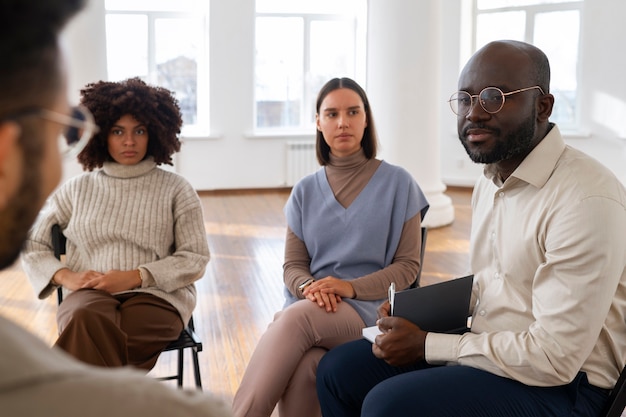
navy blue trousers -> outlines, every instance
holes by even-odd
[[[324,355],[317,369],[317,389],[323,417],[403,417],[548,417],[598,417],[608,397],[608,392],[590,385],[584,373],[580,373],[571,384],[555,387],[533,387],[477,369],[463,366],[433,366],[423,363],[409,367],[393,367],[373,355],[370,341],[358,340],[334,348]]]

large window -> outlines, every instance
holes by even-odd
[[[510,39],[528,42],[542,49],[550,59],[551,69],[551,92],[555,97],[555,106],[551,120],[559,124],[561,128],[573,130],[577,128],[578,104],[579,99],[577,95],[581,13],[583,0],[474,0],[474,44],[472,49],[476,50],[490,41],[500,39]]]
[[[316,96],[323,83],[334,77],[348,76],[363,84],[365,77],[365,37],[367,0],[318,0],[314,2],[303,0],[256,0],[255,52],[255,128],[260,129],[310,129],[314,121]]]
[[[184,133],[190,135],[208,133],[208,56],[207,52],[208,38],[208,0],[105,0],[106,16],[107,63],[109,80],[116,81],[131,77],[139,77],[149,83],[159,85],[173,91],[180,104],[183,115]]]

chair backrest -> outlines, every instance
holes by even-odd
[[[422,272],[423,268],[423,264],[427,237],[427,228],[423,226],[421,228],[421,240],[420,263],[420,267],[415,280],[410,286],[410,288],[415,288],[419,286]]]
[[[61,260],[61,257],[66,254],[66,238],[58,224],[54,224],[51,231],[52,237],[52,243],[53,247],[54,255],[57,259]],[[62,287],[57,287],[57,296],[58,304],[62,303],[63,297],[63,292]]]
[[[620,417],[623,411],[626,406],[626,365],[622,371],[610,395],[604,410],[600,417]]]

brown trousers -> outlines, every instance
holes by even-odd
[[[130,365],[148,371],[153,368],[161,352],[172,341],[177,339],[183,328],[183,323],[177,310],[169,303],[153,295],[144,293],[128,293],[113,295],[103,291],[90,289],[82,289],[74,292],[67,296],[59,306],[57,314],[57,321],[60,333],[56,345],[81,361],[98,366],[113,367]]]

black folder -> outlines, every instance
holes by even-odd
[[[456,333],[464,331],[467,327],[469,308],[473,279],[473,274],[439,283],[396,292],[394,297],[393,314],[395,316],[406,318],[426,331],[445,333]]]

